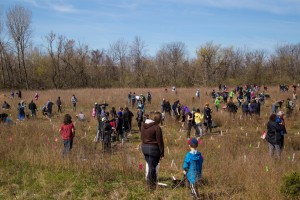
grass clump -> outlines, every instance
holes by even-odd
[[[285,198],[290,199],[300,199],[300,174],[297,172],[294,172],[284,175],[283,180],[282,187],[281,185],[281,190],[280,190],[282,194],[283,194]]]

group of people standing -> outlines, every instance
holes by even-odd
[[[161,105],[161,112],[152,112],[145,115],[145,103],[151,104],[152,97],[149,91],[146,99],[144,95],[137,96],[135,93],[128,92],[128,104],[134,108],[137,105],[136,119],[140,134],[142,144],[141,149],[148,167],[147,180],[147,185],[149,190],[155,189],[157,185],[157,167],[159,163],[164,157],[164,142],[162,129],[160,125],[166,114],[174,117],[177,122],[182,122],[183,126],[187,121],[187,139],[190,150],[186,155],[183,162],[183,173],[186,174],[192,193],[197,196],[197,182],[201,179],[203,158],[201,154],[197,149],[198,145],[198,139],[202,137],[208,131],[212,132],[212,116],[213,110],[210,108],[209,103],[205,103],[204,109],[194,108],[190,111],[188,107],[184,105],[178,100],[171,105],[168,100],[162,99]],[[103,148],[105,152],[110,151],[113,131],[116,135],[116,140],[127,140],[127,133],[132,131],[132,120],[135,115],[128,107],[123,108],[121,106],[118,111],[113,106],[109,112],[105,109],[109,106],[105,101],[102,105],[96,102],[92,112],[92,116],[98,119],[98,127],[96,141],[103,141]],[[247,86],[244,90],[243,87],[238,87],[230,92],[217,93],[213,90],[212,95],[217,113],[221,103],[224,102],[227,106],[229,112],[237,112],[233,102],[234,96],[237,94],[238,107],[242,107],[242,110],[245,115],[260,114],[260,108],[261,104],[264,100],[264,96],[260,94],[259,97],[254,93],[259,91],[258,87],[251,87]],[[278,159],[281,159],[281,154],[284,144],[284,137],[287,133],[285,125],[284,115],[284,111],[279,111],[270,115],[267,129],[266,140],[268,141],[270,157],[276,152]],[[75,127],[69,114],[66,114],[59,130],[62,136],[64,146],[63,155],[67,155],[71,151],[73,144],[73,139],[75,136]],[[22,100],[18,105],[18,118],[22,121],[25,117],[25,104]],[[37,107],[35,103],[38,99],[37,96],[28,106],[32,116],[36,116]],[[50,99],[45,105],[48,118],[52,116],[53,104]],[[58,114],[62,112],[62,102],[59,96],[56,101],[57,109]],[[71,100],[72,106],[72,110],[76,111],[77,101],[76,95],[72,95]],[[288,106],[293,107],[288,98],[286,105],[287,113],[291,113]],[[193,127],[195,131],[195,138],[191,137],[191,131]],[[196,90],[196,97],[200,97],[200,91]],[[282,105],[284,100],[277,103]],[[227,90],[226,85],[223,89]],[[202,129],[204,124],[205,130]]]
[[[38,109],[37,104],[36,104],[39,98],[39,96],[37,92],[34,97],[34,99],[32,99],[28,105],[28,109],[30,112],[30,114],[26,114],[26,108],[27,106],[24,100],[22,100],[18,103],[17,107],[18,115],[18,120],[23,120],[27,117],[28,119],[29,117],[36,118]],[[53,110],[53,106],[54,104],[50,98],[42,107],[41,110],[42,115],[50,118],[52,116]],[[57,111],[58,113],[62,113],[62,102],[60,97],[59,95],[56,101]],[[74,94],[73,96],[72,94],[71,101],[73,110],[76,111],[76,107],[77,99]],[[6,110],[11,109],[11,105],[6,101],[5,100],[1,108]]]

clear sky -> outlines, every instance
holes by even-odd
[[[37,45],[45,44],[45,36],[51,32],[62,35],[89,45],[91,49],[108,49],[109,45],[121,39],[131,43],[135,36],[140,37],[145,43],[148,54],[154,56],[163,44],[174,42],[181,42],[185,43],[190,56],[194,57],[196,49],[208,42],[213,42],[224,47],[229,46],[254,49],[265,49],[271,52],[277,45],[288,44],[296,44],[300,42],[300,0],[1,0],[0,4],[2,11],[1,19],[4,19],[6,10],[16,4],[20,4],[32,11],[33,43]]]

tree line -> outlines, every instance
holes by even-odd
[[[277,46],[272,54],[262,50],[255,50],[221,46],[212,42],[208,42],[202,45],[197,49],[195,58],[189,58],[186,45],[182,42],[172,42],[162,45],[153,57],[148,55],[145,42],[139,37],[134,37],[133,41],[119,40],[111,43],[107,49],[90,49],[88,45],[79,42],[57,33],[51,32],[45,36],[45,43],[41,47],[32,43],[31,11],[20,5],[15,5],[8,10],[0,24],[0,88],[21,88],[32,89],[98,87],[104,88],[115,87],[165,87],[174,85],[178,87],[209,86],[220,84],[228,84],[232,85],[249,83],[263,85],[287,83],[288,84],[300,82],[300,44],[287,44]]]

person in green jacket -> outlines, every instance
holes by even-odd
[[[233,98],[235,93],[233,92],[235,91],[231,91],[229,94],[230,100],[234,99]]]
[[[214,104],[215,102],[215,106],[217,113],[220,105],[220,99],[218,96],[215,100]]]

